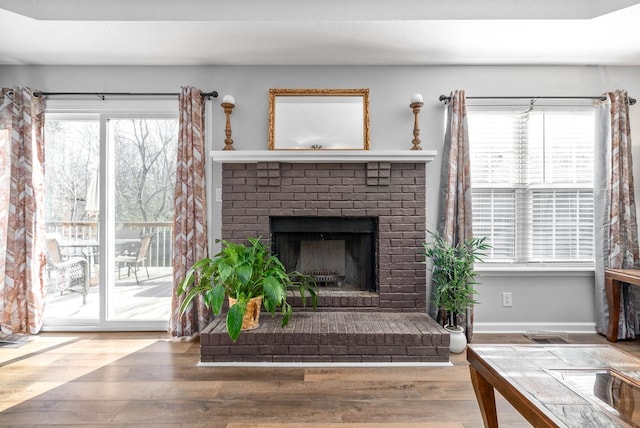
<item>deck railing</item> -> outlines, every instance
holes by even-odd
[[[115,232],[117,236],[120,231],[133,231],[134,234],[140,237],[148,233],[155,233],[149,252],[149,267],[167,267],[171,266],[172,251],[173,243],[172,237],[173,233],[173,222],[122,222],[116,224]],[[84,240],[98,241],[98,225],[96,221],[54,221],[46,223],[46,232],[55,234],[65,241]]]

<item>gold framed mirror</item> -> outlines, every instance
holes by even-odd
[[[369,89],[269,89],[269,150],[369,150]]]

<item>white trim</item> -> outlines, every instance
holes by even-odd
[[[235,150],[231,151],[211,151],[210,154],[214,162],[223,163],[246,163],[269,162],[308,163],[354,163],[379,162],[412,163],[430,163],[437,155],[437,150],[422,150],[418,151],[406,150]]]
[[[61,319],[46,319],[41,330],[45,332],[113,332],[124,331],[122,332],[136,331],[163,332],[168,330],[169,326],[169,321],[110,321],[100,322],[96,319],[93,323],[91,321],[87,322],[83,320],[74,320],[71,318],[66,322]]]
[[[197,367],[238,367],[281,368],[322,368],[353,367],[364,368],[387,367],[450,367],[454,365],[450,361],[446,362],[358,362],[351,363],[349,362],[332,362],[328,363],[318,362],[198,362]]]
[[[519,322],[515,323],[511,322],[474,322],[474,333],[489,333],[493,334],[502,333],[524,333],[528,331],[537,331],[571,333],[586,333],[591,334],[596,333],[596,327],[595,322],[547,322]]]

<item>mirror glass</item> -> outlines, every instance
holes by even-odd
[[[297,149],[310,150],[331,149],[335,150],[352,149],[369,150],[369,128],[368,89],[270,89],[269,127],[269,149]]]

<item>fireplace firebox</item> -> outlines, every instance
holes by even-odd
[[[360,291],[377,292],[377,243],[378,221],[373,217],[354,218],[350,217],[297,217],[270,217],[270,226],[272,249],[289,271],[297,271],[314,277],[319,286],[328,289],[347,292],[352,291]]]

